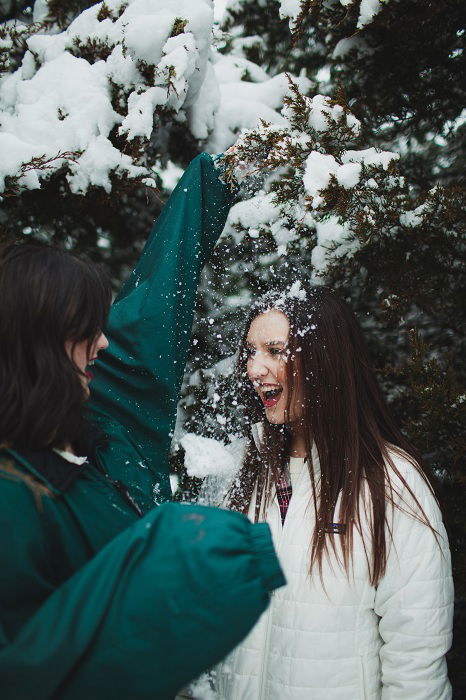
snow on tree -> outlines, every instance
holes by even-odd
[[[356,7],[358,12],[356,28],[361,29],[370,23],[381,10],[384,4],[390,1],[388,0],[350,0],[336,0],[326,4],[326,9],[339,4],[341,8]],[[295,32],[311,7],[319,4],[308,0],[279,0],[280,4],[280,16],[288,18],[290,23],[290,29]]]
[[[206,140],[217,124],[217,129],[211,140],[213,147],[220,150],[230,145],[238,128],[253,124],[258,117],[269,118],[280,104],[286,87],[286,77],[270,79],[258,67],[254,73],[254,83],[243,84],[240,77],[245,67],[213,53],[211,46],[213,11],[210,0],[161,0],[155,4],[142,0],[107,0],[92,6],[77,16],[64,31],[57,33],[43,32],[41,22],[47,22],[48,7],[46,2],[35,3],[33,25],[7,24],[3,30],[4,67],[8,69],[7,51],[13,52],[20,39],[26,48],[19,67],[4,76],[0,84],[0,108],[2,112],[0,147],[6,155],[0,165],[0,192],[39,188],[42,181],[65,169],[67,183],[72,194],[85,194],[90,186],[102,187],[108,194],[112,188],[112,181],[135,179],[144,184],[154,186],[144,147],[153,135],[155,116],[186,124],[196,140]],[[226,87],[221,101],[219,81]]]
[[[164,185],[163,172],[172,159],[184,163],[199,150],[222,151],[233,143],[240,129],[254,126],[258,119],[281,119],[277,111],[288,88],[285,75],[270,76],[247,60],[220,55],[213,43],[213,9],[212,0],[161,0],[156,3],[145,0],[106,0],[98,3],[37,0],[0,24],[0,191],[5,203],[4,237],[20,231],[65,242],[69,247],[96,248],[107,261],[129,256],[117,218],[122,216],[121,202],[131,211],[134,199],[142,200],[145,192],[155,192]],[[173,141],[188,143],[187,153],[180,158],[173,146]],[[112,201],[121,209],[113,212],[110,226],[101,213],[112,209]],[[143,215],[143,224],[135,227],[143,238],[150,224]],[[297,79],[305,90],[306,78]],[[246,70],[252,79],[242,79]],[[8,18],[9,5],[2,10]],[[69,235],[63,235],[64,221]],[[50,201],[58,204],[57,213]]]

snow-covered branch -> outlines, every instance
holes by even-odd
[[[285,97],[281,124],[263,123],[255,129],[244,131],[233,150],[224,156],[227,175],[233,176],[238,168],[251,172],[278,171],[279,175],[271,180],[266,194],[257,196],[254,205],[256,213],[252,218],[249,205],[247,217],[240,217],[239,223],[247,218],[253,222],[254,234],[262,228],[256,214],[265,210],[267,219],[263,227],[276,229],[280,239],[276,244],[286,246],[284,231],[290,230],[289,240],[293,239],[295,232],[305,226],[315,233],[316,241],[313,256],[314,272],[323,273],[331,259],[353,253],[374,235],[388,235],[394,226],[399,226],[399,212],[407,208],[407,188],[403,178],[395,171],[394,163],[398,158],[398,154],[373,148],[357,149],[361,126],[342,98],[336,101],[320,94],[310,98],[302,95],[295,83],[290,80],[290,93]],[[258,198],[265,200],[259,206]],[[270,211],[275,207],[275,217]]]
[[[315,11],[323,8],[326,12],[339,5],[343,8],[350,8],[358,10],[357,23],[357,29],[362,29],[366,26],[371,23],[374,18],[381,10],[383,6],[389,2],[389,0],[329,0],[321,1],[303,0],[280,0],[280,17],[289,19],[290,29],[294,32],[298,30],[300,25],[304,20],[311,10]]]
[[[156,3],[145,0],[104,0],[81,12],[63,32],[50,20],[51,0],[41,0],[35,3],[33,24],[5,23],[0,29],[0,51],[4,57],[4,72],[0,80],[0,148],[3,155],[0,161],[0,193],[14,184],[14,191],[40,188],[43,182],[59,171],[65,171],[70,193],[83,195],[92,187],[103,188],[108,194],[116,181],[127,181],[155,186],[147,148],[163,124],[184,123],[194,138],[213,152],[224,150],[233,143],[240,129],[253,127],[259,118],[280,121],[278,110],[288,86],[284,74],[271,78],[260,68],[240,58],[223,56],[212,47],[213,10],[211,0],[160,0]],[[23,167],[44,158],[49,167]],[[57,158],[57,152],[79,154],[73,159]],[[310,82],[303,78],[299,83],[304,90]]]

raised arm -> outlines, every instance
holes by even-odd
[[[167,453],[176,414],[176,405],[188,351],[198,277],[222,230],[234,196],[229,187],[219,180],[218,173],[210,156],[201,153],[190,165],[166,204],[153,229],[137,266],[123,287],[112,308],[107,332],[110,343],[108,350],[101,354],[92,384],[91,408],[93,421],[98,422],[110,438],[108,446],[99,450],[99,458],[111,475],[145,492],[154,491],[154,502],[166,500],[170,495],[168,480]]]

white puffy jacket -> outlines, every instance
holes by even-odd
[[[445,655],[451,644],[453,589],[448,541],[437,503],[422,478],[407,460],[393,454],[394,464],[407,481],[439,536],[440,548],[429,528],[397,507],[392,516],[393,541],[390,545],[385,575],[375,588],[369,582],[366,557],[361,536],[354,533],[354,564],[349,579],[333,555],[323,566],[323,586],[317,571],[309,574],[311,532],[314,526],[314,509],[310,502],[311,486],[308,468],[303,459],[290,459],[293,493],[283,528],[276,495],[269,506],[267,518],[288,585],[274,592],[270,604],[250,634],[217,669],[218,696],[230,700],[445,700],[451,697],[451,688],[448,680]],[[313,468],[318,479],[320,466],[315,448],[312,454]],[[253,518],[254,498],[248,515]]]

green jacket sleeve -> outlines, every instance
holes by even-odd
[[[98,455],[110,475],[145,492],[154,491],[155,503],[170,498],[167,459],[171,431],[174,426],[177,400],[187,356],[199,273],[223,229],[234,195],[220,179],[211,157],[204,153],[193,160],[166,204],[153,229],[137,266],[125,284],[112,307],[107,331],[110,344],[97,363],[91,390],[92,420],[100,424],[109,437],[108,446]]]
[[[244,637],[268,604],[269,591],[285,583],[265,524],[252,525],[243,515],[200,506],[191,506],[169,503],[157,508],[119,535],[47,599],[21,628],[13,641],[7,641],[5,634],[0,635],[0,674],[2,700],[101,700],[108,697],[114,700],[172,700],[177,691],[201,672],[216,663]],[[31,542],[24,542],[23,552],[8,552],[8,543],[0,539],[1,557],[23,557],[31,548]]]

